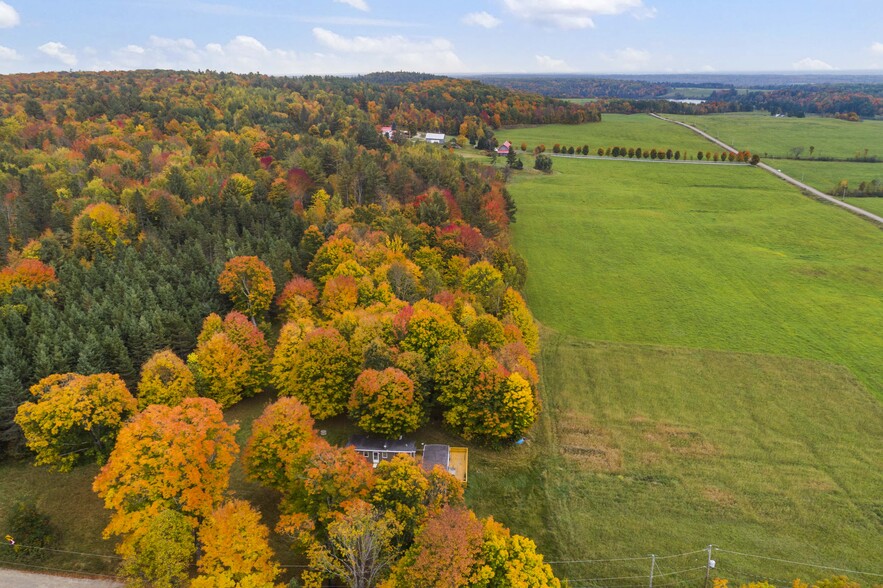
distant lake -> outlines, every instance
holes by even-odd
[[[665,99],[668,101],[677,103],[694,104],[701,104],[707,101],[703,99]]]

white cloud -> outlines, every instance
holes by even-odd
[[[95,70],[154,68],[165,69],[210,69],[243,73],[260,71],[269,74],[322,73],[318,68],[306,69],[296,52],[279,49],[270,49],[254,37],[238,35],[226,43],[209,43],[201,48],[190,38],[173,39],[151,35],[146,46],[131,44],[111,53],[108,59],[95,59],[89,67]]]
[[[365,0],[333,0],[338,3],[346,4],[358,10],[364,11],[368,11],[369,8]]]
[[[20,17],[15,8],[5,2],[0,1],[0,28],[11,28],[20,24]]]
[[[0,61],[13,61],[21,59],[21,57],[16,50],[11,48],[0,45]]]
[[[501,22],[500,20],[487,12],[483,11],[481,12],[477,12],[466,14],[462,19],[462,23],[471,26],[477,26],[489,29],[497,27]]]
[[[56,59],[66,65],[72,67],[77,64],[77,57],[63,44],[59,42],[48,42],[38,47],[38,50],[48,56]]]
[[[870,50],[874,53],[883,55],[883,42],[875,42],[870,46]]]
[[[535,55],[535,60],[540,69],[547,72],[570,72],[574,71],[572,67],[567,64],[566,61],[560,59],[556,59],[546,55]]]
[[[836,69],[825,61],[807,57],[792,64],[792,67],[797,70],[823,71]]]
[[[636,71],[648,68],[651,58],[651,54],[647,51],[629,47],[615,51],[611,54],[603,53],[602,58],[613,66],[613,69],[620,71]]]
[[[360,71],[396,68],[417,69],[421,71],[452,72],[462,70],[463,65],[458,56],[454,53],[453,46],[447,39],[439,38],[416,40],[397,35],[378,37],[359,36],[353,37],[345,37],[327,29],[316,27],[311,31],[319,44],[335,52],[364,56],[372,59],[352,60],[354,67],[350,71],[356,70]],[[383,59],[375,58],[383,55]]]
[[[639,18],[652,18],[655,14],[655,9],[646,7],[641,0],[502,0],[507,9],[521,19],[563,29],[579,29],[595,27],[593,17],[600,15],[617,15],[625,13],[630,13]]]

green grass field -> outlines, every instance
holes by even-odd
[[[883,163],[836,162],[783,160],[768,160],[768,164],[779,169],[795,178],[804,182],[824,192],[828,193],[843,180],[847,180],[851,189],[856,189],[861,182],[869,182],[875,179],[883,184]]]
[[[598,343],[547,333],[541,360],[547,411],[532,443],[529,463],[499,470],[485,489],[486,510],[494,510],[513,526],[533,532],[552,561],[617,558],[685,553],[713,544],[730,550],[875,572],[883,565],[880,547],[881,511],[883,409],[845,369],[825,363],[781,357],[662,347]],[[718,574],[740,580],[749,579],[745,571],[772,578],[819,578],[822,571],[730,556],[719,556]],[[555,565],[560,577],[599,578],[647,574],[649,561]],[[702,566],[702,554],[671,560],[665,572]],[[476,472],[472,486],[484,485],[485,479]]]
[[[883,198],[845,198],[844,201],[878,215],[883,216]]]
[[[523,175],[510,187],[520,209],[514,243],[530,264],[527,298],[538,319],[547,325],[541,361],[546,411],[527,450],[475,461],[468,496],[482,515],[492,512],[516,530],[535,537],[553,561],[620,558],[693,551],[712,543],[728,550],[878,572],[883,564],[879,541],[883,523],[883,407],[883,266],[883,240],[878,229],[848,214],[816,202],[755,169],[668,165],[640,166],[622,162],[556,159],[552,176]],[[754,574],[786,583],[792,578],[819,579],[824,571],[721,553],[717,573],[744,581]],[[554,565],[562,577],[589,579],[635,575],[634,584],[645,583],[650,560]],[[666,560],[665,572],[703,566],[702,553]],[[668,577],[673,586],[700,575],[699,569]]]
[[[609,147],[620,146],[647,149],[658,148],[687,151],[693,158],[698,150],[714,151],[713,145],[683,127],[662,121],[643,114],[633,115],[604,114],[601,122],[578,125],[546,125],[542,126],[501,129],[496,133],[500,143],[508,139],[517,147],[525,141],[530,149],[539,144],[545,144],[549,153],[555,143],[574,147],[588,144],[593,154],[599,147]]]
[[[528,302],[542,322],[561,332],[589,339],[778,354],[824,360],[847,366],[883,399],[883,268],[883,240],[877,227],[807,198],[761,170],[745,167],[670,165],[641,165],[625,162],[557,159],[553,177],[529,176],[511,187],[520,211],[514,241],[534,271],[527,287]]]
[[[842,121],[831,118],[808,117],[803,119],[795,118],[775,118],[763,113],[733,113],[729,114],[694,116],[674,115],[670,117],[693,125],[738,149],[746,149],[763,156],[790,157],[792,148],[804,148],[801,157],[809,157],[809,146],[815,146],[813,156],[843,159],[853,158],[858,154],[872,156],[883,159],[883,121],[865,121],[858,123]]]

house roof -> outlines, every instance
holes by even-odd
[[[432,469],[436,465],[440,465],[443,469],[447,470],[449,463],[450,448],[448,445],[434,444],[426,444],[424,447],[422,464],[424,469],[428,471]]]
[[[444,141],[446,135],[443,133],[426,133],[425,137],[427,141],[428,140],[439,140]]]
[[[366,435],[352,435],[348,441],[347,445],[352,446],[358,450],[398,452],[405,452],[416,453],[416,444],[414,441],[402,438],[394,440],[385,439],[381,437],[377,437]]]
[[[507,141],[504,142],[502,146],[505,147],[511,147],[511,142],[507,140]]]

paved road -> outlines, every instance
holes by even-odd
[[[96,579],[76,578],[18,571],[7,569],[0,569],[0,587],[5,588],[123,588],[123,583],[104,579]]]
[[[870,220],[883,227],[883,218],[875,214],[837,199],[814,188],[762,162],[756,166],[812,195],[814,197],[818,198],[845,209],[853,213]],[[714,143],[724,148],[734,152],[738,150],[724,143],[716,138],[693,126],[683,122],[671,119],[652,113],[653,117],[685,127]]]

